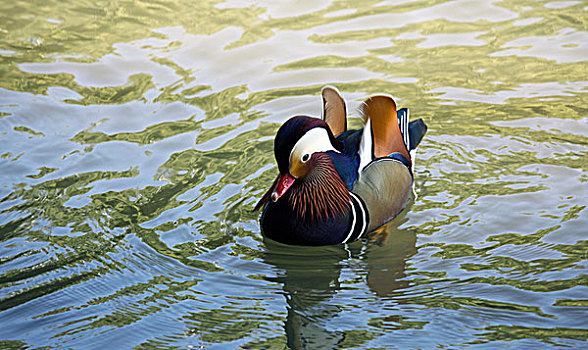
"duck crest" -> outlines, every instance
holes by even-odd
[[[326,131],[330,142],[336,149],[340,147],[339,142],[332,133],[328,125],[323,120],[306,116],[300,115],[290,118],[278,131],[274,143],[274,149],[275,157],[278,163],[278,168],[281,173],[285,173],[289,171],[288,166],[289,165],[288,161],[292,150],[298,141],[309,131],[316,128],[321,128]]]
[[[338,174],[329,156],[325,153],[316,153],[311,160],[314,169],[307,177],[298,181],[291,189],[288,200],[294,211],[300,217],[304,219],[318,220],[332,218],[340,215],[344,215],[351,209],[351,197],[348,190]]]

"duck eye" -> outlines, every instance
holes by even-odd
[[[306,162],[310,159],[310,155],[309,154],[305,154],[301,157],[301,161],[304,163]]]

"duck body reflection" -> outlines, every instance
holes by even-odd
[[[277,268],[277,276],[269,280],[281,283],[286,301],[287,315],[285,326],[288,349],[326,349],[354,347],[363,345],[372,338],[369,331],[338,326],[349,302],[342,302],[341,295],[354,290],[365,288],[377,298],[381,298],[384,303],[402,294],[410,283],[404,279],[407,259],[416,253],[416,233],[410,230],[398,229],[398,225],[405,221],[401,217],[369,235],[365,240],[346,245],[318,247],[303,247],[284,245],[268,239],[265,240],[267,250],[264,256],[265,262]]]

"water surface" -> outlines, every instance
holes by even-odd
[[[294,3],[267,1],[68,2],[4,1],[0,20],[0,348],[166,348],[254,349],[312,348],[507,348],[586,347],[588,338],[588,200],[588,3],[581,1],[298,1]],[[253,206],[277,175],[272,150],[277,127],[294,114],[320,115],[320,87],[335,84],[348,101],[352,127],[361,126],[355,110],[372,93],[388,92],[430,126],[416,156],[416,197],[402,214],[370,239],[343,246],[308,248],[284,246],[262,239]]]

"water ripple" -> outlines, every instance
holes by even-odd
[[[520,1],[387,1],[279,3],[264,1],[184,1],[142,4],[95,4],[85,0],[72,3],[50,1],[41,7],[18,1],[4,6],[0,24],[0,320],[0,345],[7,347],[229,348],[341,348],[422,347],[429,348],[582,346],[586,341],[586,203],[587,193],[586,64],[586,8],[579,0],[539,3]],[[284,246],[262,238],[253,206],[274,179],[273,137],[280,124],[294,114],[321,115],[320,88],[329,83],[337,86],[347,100],[350,128],[362,127],[357,110],[368,94],[391,92],[401,107],[410,107],[413,118],[423,117],[430,129],[417,151],[415,197],[399,217],[362,241],[342,246],[306,248]]]

